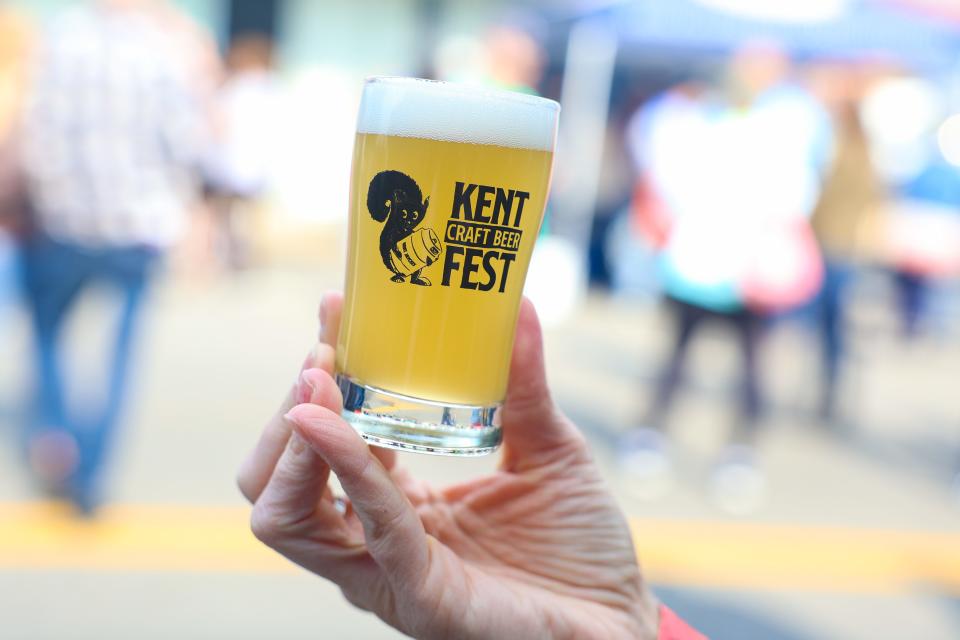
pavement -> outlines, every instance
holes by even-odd
[[[758,640],[923,638],[933,640],[960,638],[960,505],[948,488],[960,451],[960,408],[954,387],[960,368],[960,340],[949,330],[908,343],[898,339],[891,315],[869,301],[857,306],[856,329],[843,386],[844,426],[828,429],[815,419],[817,358],[814,339],[799,321],[774,327],[762,354],[769,411],[760,450],[770,489],[768,504],[750,516],[730,516],[713,505],[705,489],[709,470],[735,417],[728,399],[736,381],[737,353],[720,326],[698,335],[690,355],[688,381],[670,420],[676,444],[677,483],[654,501],[641,501],[613,464],[618,436],[636,424],[670,339],[669,320],[653,304],[593,294],[571,319],[546,331],[548,370],[557,399],[590,437],[597,459],[631,522],[640,559],[660,598],[712,638]],[[335,587],[296,568],[258,544],[247,531],[248,510],[234,486],[235,469],[289,385],[316,334],[316,304],[322,291],[338,286],[335,269],[289,265],[217,278],[168,277],[154,290],[142,336],[127,423],[119,445],[109,506],[95,522],[77,522],[59,505],[44,502],[27,483],[13,447],[17,409],[29,376],[28,332],[21,310],[0,312],[0,476],[0,638],[389,638],[401,637],[370,615],[351,609]],[[83,301],[68,331],[68,362],[77,403],[101,373],[96,364],[109,332],[110,296],[96,291]],[[450,459],[401,454],[415,473],[442,484],[468,478],[493,468],[496,459]]]

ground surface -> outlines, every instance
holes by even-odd
[[[678,446],[679,482],[665,497],[641,503],[616,473],[613,455],[617,434],[636,422],[670,335],[667,319],[653,307],[595,296],[571,320],[547,332],[548,366],[557,397],[588,433],[611,484],[634,523],[639,554],[662,599],[715,639],[951,639],[960,637],[960,512],[947,489],[957,455],[960,417],[955,381],[960,373],[960,343],[946,334],[903,345],[886,315],[865,308],[854,318],[858,331],[843,392],[850,428],[838,434],[818,426],[810,410],[815,402],[816,359],[813,339],[797,323],[778,326],[764,352],[767,396],[772,409],[761,449],[771,491],[768,505],[751,517],[728,517],[711,504],[703,486],[732,415],[726,399],[736,380],[737,354],[720,327],[700,335],[691,354],[688,385],[671,419]],[[29,372],[28,334],[20,311],[5,310],[0,326],[0,524],[0,638],[388,638],[398,636],[371,616],[352,610],[333,587],[294,568],[260,547],[246,531],[247,511],[233,484],[235,468],[291,381],[315,334],[315,307],[320,293],[338,280],[317,269],[273,269],[206,281],[167,279],[156,289],[144,331],[130,416],[116,459],[111,505],[93,525],[74,522],[55,506],[40,502],[24,478],[13,446],[16,409]],[[96,354],[103,344],[109,297],[96,294],[85,302],[69,331],[77,395],[97,375]],[[444,483],[491,469],[494,461],[426,458],[407,454],[404,460],[422,475]]]

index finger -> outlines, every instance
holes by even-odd
[[[361,437],[339,415],[314,405],[306,404],[295,407],[287,414],[296,431],[329,466],[337,476],[363,526],[367,550],[391,581],[406,585],[419,584],[428,568],[429,560],[428,542],[422,522],[407,497]]]

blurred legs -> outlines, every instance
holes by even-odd
[[[843,306],[851,274],[850,267],[834,259],[828,258],[825,261],[825,277],[819,300],[819,318],[823,367],[823,385],[820,408],[821,417],[827,421],[833,421],[836,417],[836,396],[842,360],[846,349],[844,332],[845,324],[844,310]]]
[[[740,418],[733,432],[733,441],[743,444],[752,444],[755,439],[758,422],[762,410],[760,395],[757,365],[757,349],[761,331],[761,319],[757,314],[749,310],[743,309],[730,316],[738,335],[742,355],[743,373],[740,395]]]
[[[98,499],[100,478],[114,438],[129,384],[129,367],[132,357],[132,347],[146,284],[146,269],[150,260],[148,256],[140,268],[126,273],[119,271],[113,274],[123,299],[107,380],[108,388],[101,414],[80,436],[80,464],[74,481],[80,500],[93,501]],[[134,266],[139,261],[136,256],[130,256]],[[84,509],[92,508],[92,504],[80,505]]]
[[[31,240],[24,248],[24,287],[31,311],[36,354],[34,408],[24,430],[24,444],[30,466],[46,489],[66,493],[82,511],[89,512],[95,505],[98,479],[119,418],[128,383],[131,346],[149,270],[154,261],[155,252],[145,247],[118,247],[93,251],[40,237]],[[61,355],[61,333],[74,304],[84,288],[99,279],[119,288],[123,299],[109,366],[104,407],[90,423],[84,423],[67,409]]]
[[[79,259],[70,251],[42,237],[30,239],[23,249],[23,265],[24,289],[31,314],[35,355],[34,384],[32,403],[23,434],[23,447],[31,467],[46,488],[55,490],[77,466],[76,433],[67,416],[64,393],[64,384],[60,354],[60,339],[65,320],[88,277]]]
[[[668,362],[659,381],[651,407],[644,422],[647,427],[663,430],[663,423],[682,378],[682,370],[688,348],[695,331],[709,312],[702,308],[673,299],[668,299],[669,305],[673,314],[676,330],[674,344]]]

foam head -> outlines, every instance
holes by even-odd
[[[359,112],[358,132],[550,151],[554,148],[560,105],[552,100],[520,93],[477,86],[409,78],[376,77],[366,80]]]

